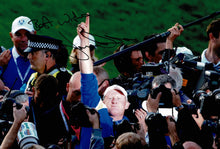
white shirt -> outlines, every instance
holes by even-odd
[[[201,56],[201,62],[206,63],[210,63],[212,62],[208,61],[208,59],[207,59],[205,54],[207,50],[206,48],[202,53]],[[214,64],[214,67],[216,67],[220,65],[220,61],[216,64],[212,63]]]

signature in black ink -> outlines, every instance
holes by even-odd
[[[38,31],[42,29],[43,28],[48,29],[53,26],[54,21],[53,21],[47,17],[46,16],[42,16],[41,19],[37,20],[39,19],[32,19],[32,21],[34,24],[36,30]],[[87,14],[82,14],[79,16],[78,17],[74,11],[71,11],[71,13],[64,13],[65,19],[63,21],[59,20],[56,20],[56,21],[59,25],[63,25],[68,24],[72,22],[76,22],[76,24],[79,20],[79,19],[83,18],[87,16]]]
[[[48,18],[46,16],[42,16],[41,19],[41,21],[40,21],[36,19],[32,19],[32,21],[34,24],[36,31],[38,31],[43,28],[49,29],[49,28],[53,26],[53,21],[52,21]]]
[[[106,42],[104,42],[96,41],[97,46],[99,47],[108,48],[112,48],[116,47],[116,46],[121,44],[127,42],[137,43],[139,41],[136,39],[122,38],[114,37],[106,35],[102,36],[98,35],[94,35],[93,33],[93,35],[104,39],[108,41]]]
[[[62,25],[70,23],[74,21],[76,22],[80,21],[78,20],[87,16],[87,14],[82,14],[79,16],[77,16],[75,12],[72,11],[70,14],[66,13],[64,13],[64,16],[66,16],[66,21],[65,19],[62,23],[60,20],[57,20],[58,24]]]

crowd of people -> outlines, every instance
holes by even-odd
[[[209,39],[208,48],[203,51],[200,62],[204,63],[205,67],[201,70],[184,65],[184,60],[192,61],[193,57],[192,51],[185,47],[174,47],[174,40],[181,35],[184,29],[181,25],[177,23],[167,31],[171,33],[166,37],[161,37],[114,58],[114,64],[120,74],[115,78],[110,78],[106,70],[102,66],[92,66],[97,59],[95,55],[96,46],[94,37],[90,34],[90,17],[88,12],[85,21],[78,24],[76,31],[77,35],[73,41],[73,48],[70,55],[61,40],[47,36],[37,35],[30,18],[22,15],[13,21],[10,36],[13,43],[13,47],[1,53],[0,58],[1,79],[0,84],[1,95],[0,110],[0,141],[2,149],[13,148],[20,148],[24,149],[33,148],[62,149],[66,148],[85,149],[102,149],[106,148],[125,149],[182,149],[220,148],[219,98],[213,95],[220,94],[218,79],[196,76],[199,82],[197,86],[188,83],[185,77],[191,72],[196,72],[189,75],[203,74],[206,68],[210,69],[214,73],[219,74],[220,54],[220,19],[214,20],[207,27],[207,35]],[[129,45],[121,44],[114,53],[120,52],[136,44]],[[172,110],[171,116],[164,112],[163,107]],[[145,40],[155,37],[156,33],[143,38]],[[71,71],[66,67],[69,60],[72,65]],[[159,67],[160,74],[155,74]],[[192,93],[197,92],[196,96]]]

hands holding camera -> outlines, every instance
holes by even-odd
[[[87,108],[86,112],[89,118],[90,123],[92,124],[92,128],[95,129],[99,129],[100,128],[99,113],[97,111],[93,113],[91,113]]]
[[[17,136],[17,134],[22,122],[24,121],[27,115],[27,111],[25,110],[25,106],[21,106],[23,107],[21,109],[17,109],[16,106],[15,102],[13,105],[13,113],[14,121],[10,129],[4,139],[1,145],[1,148],[10,148],[13,144]]]
[[[21,109],[17,109],[15,103],[13,105],[13,111],[14,123],[20,124],[25,120],[27,116],[27,112],[25,108],[25,105],[24,107],[23,105]]]

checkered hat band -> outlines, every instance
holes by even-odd
[[[51,49],[58,50],[59,48],[59,46],[55,44],[49,43],[34,42],[29,42],[29,47],[35,48],[46,49]]]

